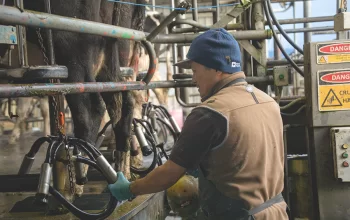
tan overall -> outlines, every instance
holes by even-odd
[[[219,82],[213,89],[211,95],[197,108],[207,108],[224,116],[227,120],[227,133],[225,141],[208,153],[200,165],[200,171],[199,182],[201,207],[208,219],[231,219],[249,219],[253,217],[257,220],[283,220],[288,219],[286,211],[287,206],[280,194],[284,187],[284,157],[283,134],[283,125],[278,104],[264,92],[245,82],[245,76],[243,72],[239,72]],[[267,207],[251,210],[278,195],[271,204],[266,203]]]

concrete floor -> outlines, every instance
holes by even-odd
[[[24,156],[29,150],[36,139],[42,136],[42,132],[38,132],[34,133],[27,133],[22,136],[17,144],[13,145],[9,145],[7,142],[8,135],[0,135],[0,175],[12,175],[17,174]],[[68,214],[53,216],[48,216],[43,212],[30,211],[26,212],[10,212],[18,202],[35,195],[35,192],[8,192],[4,193],[0,193],[0,219],[41,219],[54,220],[65,219],[63,220],[77,219],[75,216],[69,213]],[[133,202],[127,202],[123,204],[118,208],[115,211],[108,219],[117,219],[131,209],[137,206],[150,197],[150,195],[137,197]],[[84,195],[93,194],[100,194],[108,184],[105,182],[90,182],[84,186]],[[30,172],[32,174],[38,174],[40,171],[40,167],[43,162],[46,151],[46,146],[43,146],[37,154],[35,161]],[[167,217],[166,220],[177,220],[182,219],[177,217]],[[88,212],[99,212],[96,210],[90,211],[86,210]]]

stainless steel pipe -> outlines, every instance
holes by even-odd
[[[230,32],[235,39],[238,40],[256,40],[271,39],[272,35],[271,31],[269,30],[259,30],[261,31],[255,30],[248,30],[244,31]],[[190,43],[194,40],[193,39],[200,35],[201,33],[197,34],[178,34],[160,35],[156,36],[156,38],[151,42],[156,43]]]
[[[283,30],[287,33],[292,33],[309,32],[314,32],[325,31],[329,31],[334,30],[334,27],[332,26],[325,26],[323,27],[316,27],[306,28],[290,29],[285,29]],[[277,30],[274,31],[278,34],[281,33]]]
[[[310,17],[302,18],[288,19],[284,19],[278,20],[279,24],[289,24],[304,23],[321,22],[330,21],[334,21],[334,16],[323,16],[321,17]],[[265,25],[268,25],[267,21],[265,21]],[[274,25],[273,21],[272,22]]]
[[[148,90],[156,88],[168,88],[191,87],[197,86],[190,80],[182,80],[180,81],[153,81],[146,85],[145,83],[141,82],[101,82],[79,83],[69,83],[47,84],[0,84],[0,98],[15,97],[24,97],[41,96],[60,94],[66,95],[67,94],[89,93],[98,92],[114,92],[132,90]],[[247,77],[246,81],[253,84],[255,83],[262,82],[273,83],[273,76],[265,76],[263,77]]]
[[[102,23],[79,19],[69,17],[65,17],[46,13],[26,10],[22,12],[18,9],[14,7],[4,6],[0,6],[0,19],[1,23],[13,25],[20,25],[38,28],[48,28],[54,30],[58,30],[74,32],[78,33],[98,35],[107,37],[116,38],[121,38],[139,41],[146,39],[146,34],[144,32],[121,27]]]

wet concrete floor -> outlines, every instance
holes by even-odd
[[[42,136],[42,132],[31,133],[24,133],[16,145],[9,145],[7,141],[8,137],[7,135],[0,135],[0,175],[13,175],[17,174],[24,156],[29,150],[36,139]],[[39,212],[31,210],[26,207],[27,211],[23,212],[19,210],[13,211],[14,207],[19,204],[19,202],[32,197],[37,192],[8,192],[0,193],[0,219],[41,219],[54,220],[65,219],[63,220],[78,219],[70,213],[53,216],[47,216],[44,211]],[[126,202],[116,209],[114,213],[107,219],[117,219],[148,199],[152,195],[138,196],[133,202]],[[86,185],[84,187],[84,194],[82,195],[101,194],[105,188],[106,190],[107,183],[102,181],[91,181]],[[29,174],[38,174],[40,171],[40,166],[44,161],[46,150],[46,146],[44,145],[37,154],[35,161]],[[98,210],[85,210],[85,211],[94,213],[99,212]],[[89,200],[93,203],[93,198]],[[171,217],[170,219],[175,219]]]

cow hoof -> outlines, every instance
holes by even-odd
[[[17,142],[18,138],[14,137],[11,136],[8,141],[8,144],[11,145],[15,145]]]

